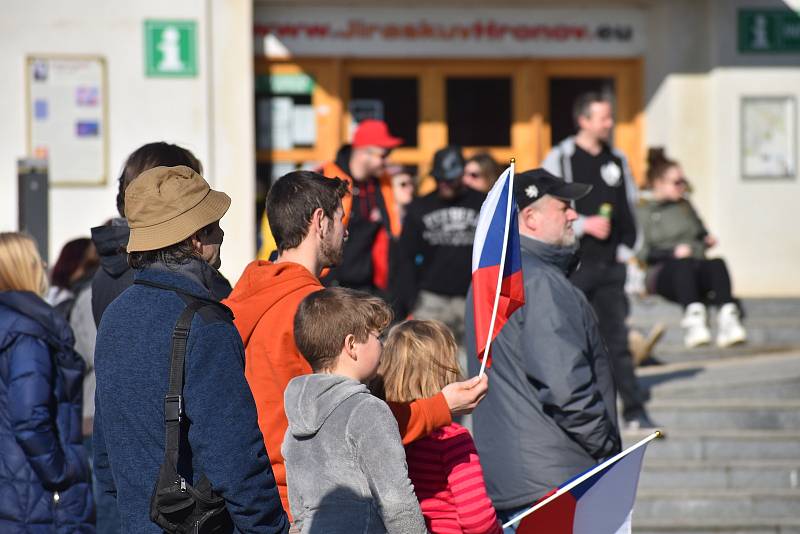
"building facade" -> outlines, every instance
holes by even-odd
[[[65,241],[113,214],[114,181],[125,155],[145,141],[163,139],[187,145],[204,161],[212,184],[229,192],[236,203],[226,219],[225,272],[234,279],[255,252],[257,207],[271,179],[297,167],[310,167],[334,157],[339,146],[347,142],[358,119],[380,116],[406,141],[391,158],[426,175],[434,152],[446,144],[460,144],[469,153],[486,149],[502,162],[514,156],[519,170],[536,166],[554,143],[572,132],[571,103],[575,96],[589,89],[610,94],[616,106],[615,144],[627,154],[638,181],[644,181],[646,148],[659,145],[681,163],[694,188],[693,199],[712,233],[721,239],[716,253],[728,258],[737,292],[745,296],[800,296],[800,235],[794,231],[793,207],[800,202],[798,119],[800,92],[800,21],[795,3],[767,0],[625,0],[595,2],[508,0],[493,7],[471,0],[409,1],[401,8],[387,1],[310,2],[184,0],[170,3],[140,2],[121,11],[107,3],[82,0],[83,11],[54,2],[34,9],[24,2],[12,2],[12,17],[4,17],[0,62],[10,74],[0,87],[7,119],[0,127],[0,226],[11,229],[16,221],[15,159],[36,149],[26,144],[32,131],[26,58],[47,53],[92,54],[104,57],[107,71],[108,128],[107,180],[101,185],[52,185],[50,206],[51,257]],[[184,78],[148,76],[146,21],[193,20],[197,31],[197,74]]]

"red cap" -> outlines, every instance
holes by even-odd
[[[368,119],[361,122],[358,126],[353,137],[352,146],[356,148],[367,146],[376,146],[388,149],[394,148],[402,144],[403,139],[391,136],[387,125],[383,120]]]

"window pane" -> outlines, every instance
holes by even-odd
[[[351,94],[350,109],[357,121],[369,118],[375,118],[385,120],[392,135],[403,138],[404,142],[403,146],[412,147],[417,146],[417,129],[419,121],[419,100],[418,79],[414,77],[407,77],[397,78],[393,77],[371,78],[360,77],[351,79]]]
[[[449,143],[453,145],[468,146],[510,146],[511,118],[512,101],[511,80],[508,76],[501,78],[448,78],[446,82],[447,116]]]
[[[256,145],[258,149],[286,150],[296,148],[311,148],[316,142],[316,118],[312,104],[313,79],[304,73],[295,75],[261,75],[256,77]]]

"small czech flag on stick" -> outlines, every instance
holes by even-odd
[[[490,356],[491,343],[505,324],[512,313],[524,304],[524,285],[521,264],[520,239],[517,219],[518,209],[513,195],[514,163],[512,158],[509,168],[504,171],[490,191],[481,208],[474,241],[472,263],[472,279],[475,335],[478,357],[483,357],[479,376],[483,375],[487,365],[491,365]]]

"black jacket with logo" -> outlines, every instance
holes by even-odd
[[[449,200],[442,199],[437,192],[416,199],[409,205],[399,243],[394,277],[396,302],[400,313],[407,314],[413,307],[419,289],[447,296],[465,296],[470,285],[472,248],[479,215],[485,195],[465,187],[458,196]]]

